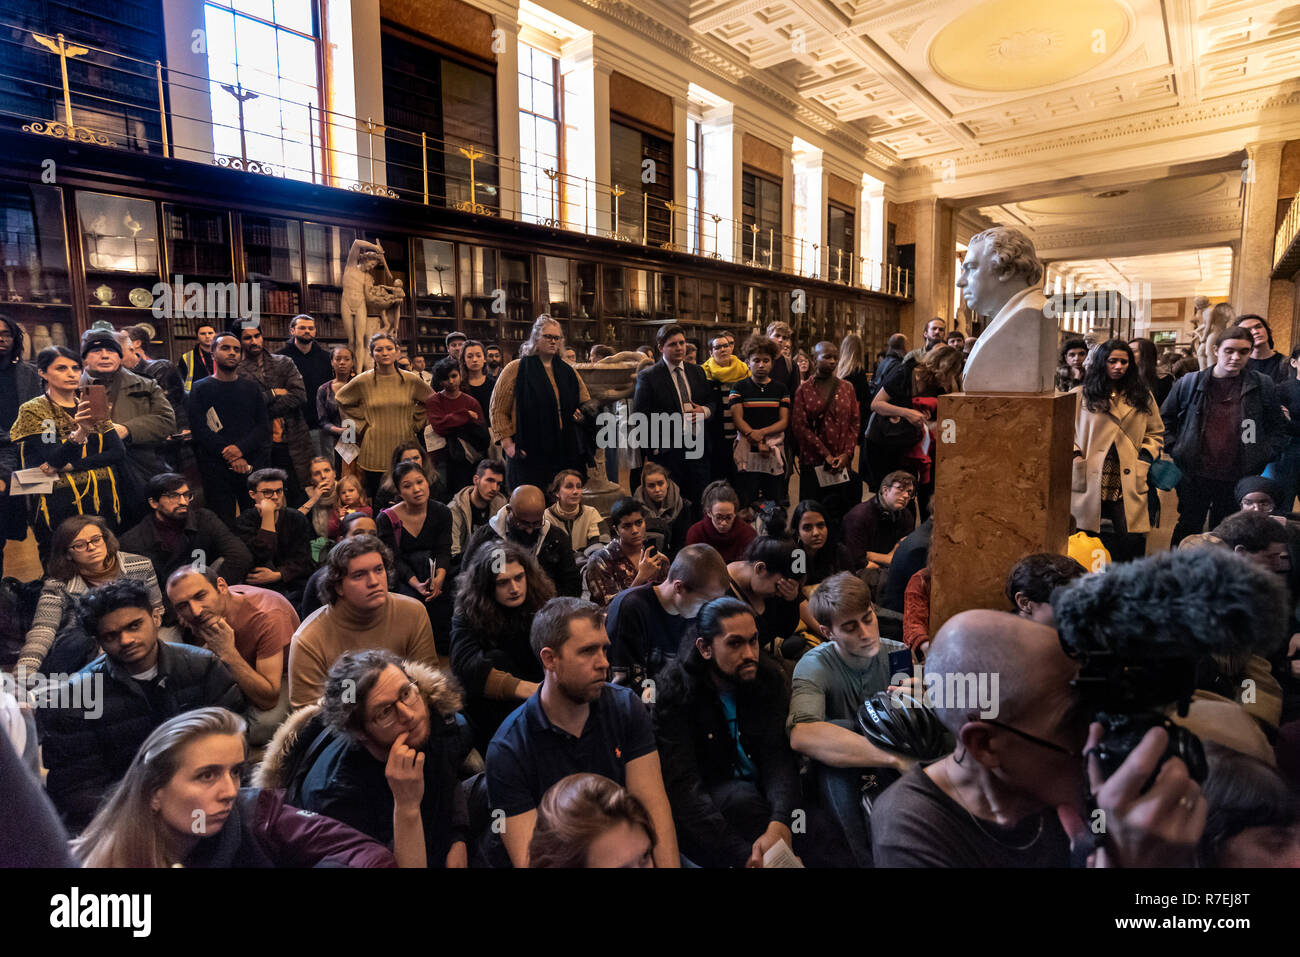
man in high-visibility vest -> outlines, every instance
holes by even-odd
[[[205,321],[200,324],[196,330],[197,342],[196,347],[183,355],[180,360],[180,368],[186,395],[190,393],[195,382],[213,374],[214,364],[212,349],[216,333],[215,325]]]

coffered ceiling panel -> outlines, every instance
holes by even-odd
[[[735,0],[685,0],[692,30],[727,46],[740,62],[789,84],[810,104],[904,161],[1029,137],[1057,135],[1075,125],[1195,105],[1200,101],[1285,84],[1300,76],[1300,2],[1293,0]]]

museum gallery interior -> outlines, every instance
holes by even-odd
[[[76,572],[79,539],[62,540],[58,517],[97,514],[121,537],[141,521],[179,549],[149,480],[177,473],[162,493],[214,509],[251,555],[242,588],[286,596],[299,628],[267,693],[254,660],[232,671],[249,702],[281,694],[280,717],[328,692],[326,654],[313,686],[291,661],[312,622],[345,602],[344,572],[328,557],[347,536],[346,477],[409,581],[388,583],[424,603],[443,670],[465,685],[454,631],[467,626],[470,557],[480,536],[511,541],[522,515],[535,559],[518,560],[568,596],[548,556],[549,529],[567,528],[576,563],[573,598],[611,606],[612,685],[632,684],[651,708],[663,753],[654,664],[620,671],[613,596],[651,587],[664,621],[691,620],[681,663],[723,668],[703,647],[706,623],[721,614],[669,595],[689,548],[713,546],[727,561],[731,597],[752,607],[764,655],[784,677],[789,725],[775,730],[796,755],[799,787],[837,809],[834,787],[816,778],[828,752],[801,735],[798,703],[805,665],[840,634],[823,618],[802,548],[858,548],[823,578],[876,606],[880,638],[908,669],[937,654],[945,633],[982,634],[984,613],[1057,629],[1087,675],[1088,623],[1155,580],[1224,582],[1251,545],[1232,546],[1231,525],[1265,498],[1286,535],[1300,475],[1300,430],[1291,432],[1289,397],[1300,412],[1300,7],[1289,0],[0,0],[0,398],[13,402],[2,471],[15,521],[3,540],[0,609],[15,608],[1,663],[49,667],[65,640],[74,604],[84,625],[108,620],[88,596],[31,617],[41,580],[71,577],[73,599],[115,577]],[[530,638],[545,669],[531,678],[496,661],[459,717],[472,756],[457,753],[462,784],[535,722],[560,724],[546,698],[559,673],[540,610]],[[1285,754],[1300,754],[1296,607],[1277,648],[1236,651],[1271,668],[1281,712],[1252,725],[1270,773],[1300,780]],[[989,860],[1048,862],[1041,818],[1034,833],[961,796],[978,789],[969,763],[928,774],[992,843]],[[156,466],[122,416],[114,353],[190,410],[154,438]],[[697,843],[676,793],[680,769],[664,751],[663,808],[625,781],[650,838],[693,863],[717,850]],[[838,848],[898,864],[906,776],[853,825]],[[427,864],[475,866],[543,856],[538,838],[481,847],[452,827]],[[1069,554],[1091,575],[1056,599],[1007,581],[1028,556]],[[750,837],[755,865],[806,858],[811,867],[836,857],[783,822]],[[267,414],[221,421],[234,406],[196,405],[255,358]],[[291,357],[306,381],[303,356],[324,355],[301,411],[288,410],[258,351]],[[167,643],[218,641],[173,606],[176,562],[150,585]],[[797,550],[771,601],[790,600],[794,611],[783,633],[760,596],[778,539]],[[651,554],[614,517],[644,508],[647,542],[669,500],[686,521]],[[385,433],[373,396],[395,370],[416,425]],[[292,588],[279,510],[303,514],[314,543]],[[109,846],[102,803],[76,824],[53,802],[89,860]],[[426,500],[454,517],[449,567],[422,536]],[[941,700],[924,714],[951,751],[981,757]],[[48,443],[81,442],[110,464],[34,458],[44,427]],[[925,524],[924,552],[897,588],[892,612],[884,596],[909,536]],[[412,671],[402,689],[438,709],[438,670]],[[667,408],[640,449],[626,445],[627,416]],[[72,671],[115,660],[90,627]],[[741,763],[736,778],[759,775],[725,694]],[[1074,754],[1035,724],[1009,729],[1022,740]],[[408,498],[402,461],[407,445],[428,483]],[[475,696],[505,687],[490,727],[479,723]],[[283,743],[249,717],[254,758]],[[62,787],[37,707],[50,794]],[[401,827],[383,819],[389,851],[405,864]],[[872,718],[846,716],[855,741],[873,741]],[[594,423],[618,421],[625,441],[615,451]],[[903,601],[925,589],[919,633]],[[1186,756],[1196,782],[1206,781],[1198,742]],[[811,511],[826,518],[820,534],[797,525]],[[539,414],[525,397],[542,396],[560,415]],[[244,451],[265,428],[264,461]],[[1200,789],[1169,806],[1203,808]],[[957,668],[959,636],[939,662]]]

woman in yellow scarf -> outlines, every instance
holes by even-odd
[[[37,370],[46,384],[45,394],[21,404],[9,438],[17,447],[20,470],[36,468],[55,479],[51,493],[30,496],[29,520],[37,539],[39,556],[43,565],[47,564],[53,532],[66,517],[82,514],[99,514],[115,532],[121,523],[121,468],[126,454],[123,443],[109,422],[93,422],[89,402],[80,395],[82,364],[76,353],[62,346],[49,346],[37,356]]]
[[[735,355],[735,338],[730,332],[720,331],[709,340],[711,356],[701,366],[718,397],[718,413],[711,417],[710,424],[714,430],[711,436],[712,442],[713,476],[726,478],[734,483],[735,471],[732,450],[735,439],[735,425],[728,410],[728,400],[734,383],[749,378],[751,373],[747,364]]]

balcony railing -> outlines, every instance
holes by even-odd
[[[241,170],[252,176],[287,179],[517,221],[771,270],[796,278],[808,277],[902,297],[912,296],[911,271],[798,237],[652,197],[637,184],[609,184],[490,152],[473,142],[439,139],[423,131],[401,129],[373,119],[349,116],[252,88],[228,84],[56,36],[35,34],[0,22],[0,64],[19,62],[14,48],[58,58],[59,85],[0,72],[10,94],[0,100],[0,117],[20,126],[24,132]],[[217,122],[210,113],[187,114],[175,103],[220,100],[228,95],[236,123]],[[278,125],[267,130],[245,121],[248,102],[261,98],[277,102]],[[69,64],[83,75],[74,89],[69,80]],[[26,103],[43,114],[26,113],[17,107]]]

